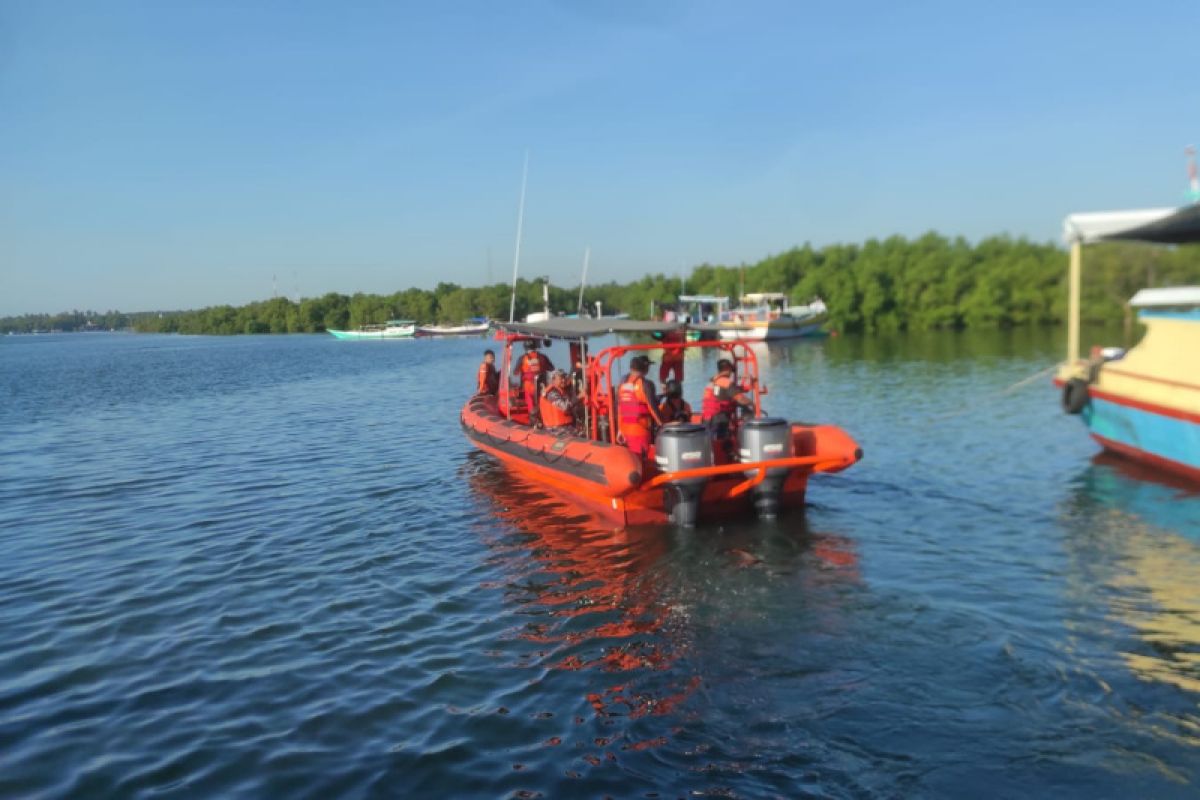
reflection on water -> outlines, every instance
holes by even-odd
[[[1072,503],[1079,550],[1095,565],[1095,547],[1104,549],[1102,574],[1089,568],[1088,573],[1104,581],[1112,617],[1135,632],[1134,646],[1118,651],[1129,668],[1142,680],[1162,682],[1200,695],[1200,488],[1113,456],[1103,454],[1096,457],[1080,479],[1080,488]],[[1200,744],[1200,714],[1190,717],[1195,743]]]
[[[543,740],[546,746],[575,745],[574,764],[566,771],[569,777],[614,761],[617,753],[638,753],[670,745],[677,757],[701,754],[711,767],[711,745],[674,741],[686,726],[693,736],[715,702],[711,692],[728,689],[732,672],[741,680],[767,663],[745,663],[743,654],[712,646],[729,635],[725,629],[747,618],[763,623],[764,606],[773,591],[798,614],[822,617],[823,624],[842,629],[836,587],[861,582],[854,545],[844,538],[809,531],[803,514],[790,514],[784,526],[750,522],[682,531],[666,527],[617,528],[580,512],[482,454],[472,454],[460,469],[475,496],[502,524],[479,532],[505,579],[499,586],[516,621],[508,639],[525,645],[514,659],[509,653],[495,653],[507,668],[574,674],[591,716],[575,715],[578,735],[558,733]],[[780,588],[808,587],[800,596]],[[760,644],[762,657],[772,648]]]
[[[813,478],[805,513],[695,528],[615,530],[512,475],[464,441],[447,386],[469,391],[485,342],[448,340],[346,347],[328,337],[12,337],[0,347],[0,495],[0,797],[74,796],[323,797],[1115,797],[1194,798],[1200,774],[1197,601],[1200,500],[1177,486],[1135,478],[1121,464],[1087,463],[1096,450],[1077,420],[1063,416],[1049,380],[1000,393],[1061,357],[1061,330],[834,338],[761,347],[774,415],[839,423],[863,445],[868,457],[849,472]],[[693,399],[714,366],[711,352],[687,361]]]

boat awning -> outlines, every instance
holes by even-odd
[[[680,295],[678,298],[679,302],[684,303],[721,304],[729,304],[729,296],[699,295]]]
[[[642,334],[679,330],[685,328],[684,324],[678,323],[607,318],[570,318],[563,317],[535,323],[501,322],[495,324],[496,328],[507,333],[541,338],[564,339],[578,339],[617,333]]]
[[[1130,302],[1131,306],[1137,308],[1158,308],[1195,307],[1200,306],[1200,285],[1190,287],[1178,287],[1147,289],[1143,289],[1137,292]]]
[[[1064,239],[1069,243],[1079,242],[1085,244],[1103,241],[1121,240],[1171,244],[1200,242],[1200,204],[1176,208],[1162,208],[1124,211],[1080,213],[1068,215],[1064,221]]]

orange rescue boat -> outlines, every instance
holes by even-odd
[[[651,334],[683,328],[678,324],[606,319],[556,319],[541,323],[500,323],[496,340],[504,342],[499,395],[475,395],[463,406],[461,421],[465,434],[476,446],[531,479],[622,525],[671,522],[691,526],[699,519],[757,512],[760,517],[774,517],[780,508],[803,506],[809,477],[814,473],[842,471],[862,458],[862,450],[846,432],[836,426],[795,423],[762,414],[761,397],[768,389],[759,382],[755,352],[740,341],[705,341],[614,345],[588,357],[587,340],[610,333]],[[657,430],[649,457],[644,460],[613,439],[618,427],[613,370],[625,354],[689,348],[715,348],[733,362],[743,394],[752,402],[730,421],[731,448],[723,445],[700,419],[666,424]],[[519,385],[509,384],[515,343],[565,340],[580,357],[578,418],[572,430],[546,430],[531,422]]]

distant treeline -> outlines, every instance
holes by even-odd
[[[1067,253],[1058,246],[1000,236],[974,243],[930,233],[912,241],[898,236],[857,245],[832,245],[818,249],[807,245],[743,266],[700,265],[683,279],[657,273],[627,284],[608,283],[585,287],[584,301],[590,311],[599,300],[605,313],[626,312],[637,318],[648,318],[651,308],[673,303],[680,293],[738,296],[740,291],[784,291],[798,304],[820,296],[829,307],[832,326],[843,331],[994,327],[1062,323],[1066,312]],[[189,311],[142,312],[134,314],[82,312],[0,318],[0,331],[79,330],[89,326],[197,334],[288,333],[344,329],[394,319],[456,323],[475,316],[508,319],[511,287],[503,283],[475,289],[441,282],[432,290],[410,288],[388,295],[332,293],[295,302],[279,297],[238,307],[218,306]],[[1141,287],[1200,283],[1200,247],[1166,248],[1132,244],[1105,244],[1085,248],[1083,314],[1088,322],[1116,322],[1123,318],[1125,302]],[[515,309],[518,318],[542,307],[541,282],[520,280]],[[579,286],[550,288],[552,310],[575,312]]]

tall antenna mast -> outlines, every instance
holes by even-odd
[[[585,248],[585,252],[577,310],[577,314],[583,315],[584,305],[584,290],[586,283],[587,274],[590,255],[590,246]]]
[[[513,323],[515,312],[515,302],[522,234],[524,209],[529,155],[529,151],[526,149],[523,170],[519,206],[512,286],[512,292],[510,298],[510,311],[509,322]]]
[[[1185,154],[1187,158],[1189,181],[1189,189],[1186,195],[1189,202],[1196,203],[1200,203],[1200,178],[1198,180],[1196,158],[1196,146],[1190,145],[1185,148]]]

